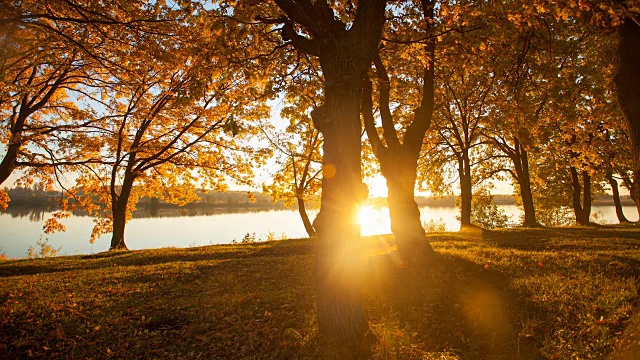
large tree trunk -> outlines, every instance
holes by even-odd
[[[307,214],[304,200],[301,196],[297,198],[298,210],[304,225],[306,231],[309,236],[310,237],[314,237],[316,236],[316,232]]]
[[[126,245],[124,236],[126,223],[127,219],[126,216],[128,203],[133,185],[134,179],[134,175],[127,172],[122,185],[120,194],[114,199],[112,195],[112,205],[113,229],[110,250],[128,250]]]
[[[519,175],[518,173],[520,192],[524,213],[524,221],[523,225],[526,227],[538,227],[539,225],[537,221],[531,185],[529,166],[528,159],[528,154],[526,150],[517,144],[519,148]]]
[[[389,157],[379,157],[383,176],[387,179],[389,209],[390,213],[391,229],[396,239],[399,253],[402,258],[409,261],[419,258],[426,259],[432,258],[435,254],[428,241],[420,219],[420,212],[414,197],[414,190],[417,171],[417,158],[411,154],[402,154],[398,152]]]
[[[614,78],[614,82],[616,86],[618,101],[628,124],[632,143],[632,156],[634,167],[634,177],[636,181],[633,182],[631,190],[640,195],[640,159],[640,25],[635,21],[627,18],[619,28],[619,33],[620,37],[619,41],[617,57],[617,72]],[[635,199],[638,210],[640,216],[640,202]]]
[[[613,176],[612,170],[608,170],[606,176],[606,177],[612,189],[612,195],[614,202],[617,218],[620,223],[626,223],[630,222],[626,218],[623,212],[623,208],[622,208],[617,180]]]
[[[321,209],[314,223],[317,234],[316,267],[318,324],[321,334],[343,343],[357,343],[363,341],[368,328],[362,304],[361,284],[362,274],[362,255],[359,248],[360,230],[356,220],[356,210],[364,192],[361,180],[360,155],[361,151],[359,105],[362,77],[364,73],[358,74],[344,74],[350,81],[325,87],[325,104],[312,112],[313,122],[324,136],[323,151],[323,171]]]
[[[471,225],[472,187],[470,163],[468,152],[464,152],[459,161],[459,171],[461,194],[461,216],[460,220],[461,224],[461,230],[466,227],[470,227]]]
[[[362,255],[359,248],[360,230],[356,220],[356,209],[365,192],[361,179],[361,139],[360,104],[362,83],[379,45],[385,18],[386,0],[366,0],[358,3],[354,21],[348,26],[337,19],[327,1],[301,2],[290,0],[275,0],[276,5],[287,14],[292,21],[285,22],[282,31],[282,38],[291,42],[298,50],[319,57],[324,79],[324,104],[312,111],[311,115],[315,128],[323,134],[323,171],[321,209],[313,224],[317,232],[316,253],[316,295],[319,332],[323,336],[343,344],[363,344],[369,329],[364,313],[360,286],[362,277]],[[301,36],[294,22],[312,34],[311,38]]]

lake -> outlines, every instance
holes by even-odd
[[[127,224],[125,237],[128,247],[133,250],[168,247],[187,247],[240,242],[246,234],[255,235],[256,240],[265,240],[270,234],[277,239],[307,237],[297,210],[282,210],[239,212],[213,212],[200,209],[191,210],[161,209],[152,217],[136,217]],[[93,225],[93,218],[85,216],[73,216],[63,221],[67,228],[66,232],[53,234],[43,234],[42,227],[45,220],[51,216],[51,212],[47,211],[30,210],[0,214],[0,253],[5,253],[11,258],[15,257],[20,258],[26,257],[29,246],[35,246],[39,239],[47,239],[52,246],[61,249],[60,254],[68,255],[83,254],[91,254],[105,251],[109,249],[110,234],[104,235],[93,244],[89,243],[89,239]],[[387,207],[377,208],[365,206],[359,215],[362,226],[362,235],[386,234],[391,232]],[[421,218],[423,222],[440,221],[444,223],[447,231],[458,231],[459,224],[455,217],[460,211],[454,207],[426,207],[421,207]],[[593,206],[592,214],[598,214],[600,223],[617,223],[614,206]],[[499,205],[511,217],[511,222],[517,222],[522,211],[515,205]],[[639,220],[634,206],[624,206],[625,214],[630,221]],[[310,217],[315,217],[315,213],[311,212]]]

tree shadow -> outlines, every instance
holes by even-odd
[[[536,340],[526,334],[521,334],[517,325],[518,315],[532,307],[509,288],[509,279],[500,273],[480,268],[478,264],[456,257],[440,256],[428,269],[417,264],[405,267],[398,260],[395,253],[389,253],[370,259],[370,279],[366,285],[373,313],[382,314],[382,318],[372,319],[380,338],[378,352],[390,357],[409,358],[418,358],[428,353],[443,353],[452,352],[464,358],[483,359],[534,359],[541,358]],[[402,342],[420,347],[416,353],[401,353]],[[406,339],[398,338],[400,332]]]

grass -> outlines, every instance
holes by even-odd
[[[0,262],[0,358],[63,358],[94,359],[123,358],[200,359],[232,358],[260,359],[331,358],[332,349],[318,339],[314,307],[313,240],[303,239],[251,244],[152,250]],[[399,261],[390,236],[364,238],[367,279],[362,285],[371,329],[377,338],[372,347],[375,359],[540,359],[638,358],[640,315],[633,315],[638,311],[640,270],[640,228],[633,227],[514,230],[434,234],[429,237],[440,258],[431,267],[407,268]]]

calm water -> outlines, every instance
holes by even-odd
[[[158,217],[134,218],[127,224],[125,238],[130,249],[142,249],[168,247],[184,247],[231,243],[234,239],[239,242],[248,233],[254,235],[259,240],[264,240],[271,233],[277,238],[284,236],[288,238],[306,237],[306,233],[296,210],[278,210],[254,212],[199,215],[197,211],[180,214],[174,211],[165,213],[161,210]],[[10,257],[26,257],[29,246],[34,246],[39,239],[48,239],[50,244],[57,248],[61,247],[61,253],[66,255],[95,253],[108,250],[110,235],[105,235],[92,244],[88,241],[93,225],[93,218],[84,216],[74,216],[63,221],[67,228],[66,233],[44,234],[42,228],[44,221],[51,216],[51,212],[43,211],[26,211],[16,214],[0,213],[0,253],[4,252]],[[365,207],[360,214],[363,235],[385,234],[391,232],[387,208],[379,208]],[[421,207],[421,217],[424,222],[439,221],[444,223],[447,231],[457,231],[460,225],[455,218],[459,210],[454,207]],[[599,213],[599,223],[618,223],[613,206],[594,206],[591,213]],[[514,205],[504,205],[500,206],[507,214],[512,216],[511,221],[516,222],[522,212]],[[637,220],[637,213],[634,206],[625,206],[624,211],[629,220]],[[311,219],[316,215],[312,212]]]

